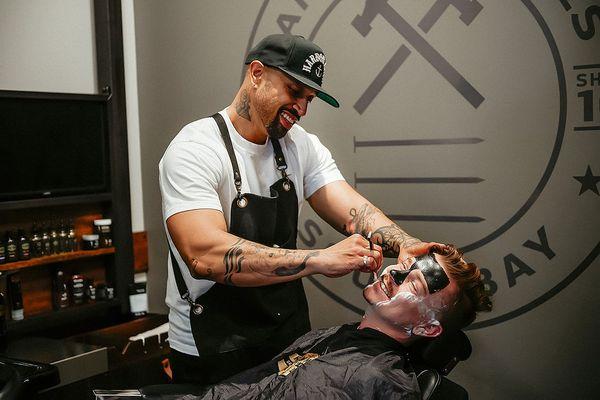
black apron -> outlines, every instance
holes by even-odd
[[[307,301],[301,280],[259,287],[238,287],[215,283],[205,294],[192,301],[172,251],[171,258],[178,289],[182,298],[190,303],[190,320],[195,343],[200,356],[251,348],[261,348],[259,353],[264,355],[256,364],[271,358],[297,338],[310,330]],[[277,167],[282,173],[282,177],[270,187],[271,198],[248,193],[241,193],[241,177],[226,124],[221,114],[214,114],[214,118],[218,125],[232,164],[237,195],[232,203],[229,233],[271,247],[296,249],[298,203],[294,184],[286,175],[286,162],[278,140],[272,140]]]

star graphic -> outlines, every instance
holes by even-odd
[[[592,172],[591,168],[588,164],[585,175],[581,176],[574,176],[572,177],[581,183],[581,188],[579,194],[580,195],[584,193],[588,190],[593,191],[596,195],[600,195],[597,185],[600,181],[600,176],[595,176]]]

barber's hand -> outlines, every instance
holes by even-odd
[[[398,258],[398,264],[402,264],[404,260],[413,257],[417,257],[431,253],[440,253],[446,245],[441,243],[433,242],[424,242],[418,241],[406,247],[404,247],[400,250]]]
[[[359,234],[355,234],[321,251],[321,254],[316,261],[314,268],[315,272],[320,273],[328,277],[339,277],[347,274],[355,270],[359,270],[365,272],[377,271],[380,267],[383,261],[382,248],[378,245],[374,243],[371,251],[369,241]]]

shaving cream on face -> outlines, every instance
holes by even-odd
[[[406,336],[412,335],[413,329],[422,326],[439,324],[436,318],[436,311],[430,307],[425,299],[410,292],[403,291],[397,293],[394,297],[385,301],[380,301],[372,305],[367,308],[365,317],[367,317],[373,322],[372,326],[380,326],[382,331],[391,329],[400,333]]]

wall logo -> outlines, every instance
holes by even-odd
[[[494,293],[495,311],[471,327],[490,326],[523,314],[556,295],[586,269],[600,254],[599,173],[600,115],[600,58],[599,35],[595,29],[600,22],[600,6],[588,6],[577,9],[566,0],[544,4],[540,10],[529,0],[512,3],[478,0],[435,0],[415,2],[391,2],[384,0],[312,2],[303,0],[263,1],[247,47],[267,34],[277,32],[301,34],[323,47],[335,72],[325,84],[342,102],[336,127],[323,133],[317,123],[314,130],[328,143],[336,143],[333,152],[348,181],[408,231],[424,239],[455,243],[483,268],[488,288]],[[368,283],[366,275],[356,274],[344,281],[311,276],[310,281],[339,304],[360,314],[364,303],[359,289]],[[306,247],[324,247],[338,239],[321,220],[306,216],[300,227],[300,244]],[[544,16],[552,16],[570,27],[569,36],[558,41]],[[558,43],[569,43],[571,60],[563,60]],[[357,59],[369,59],[358,71],[354,67]]]

